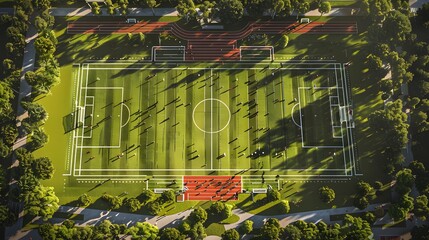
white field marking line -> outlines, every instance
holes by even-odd
[[[72,159],[74,155],[74,151],[75,147],[74,148],[75,134],[75,130],[72,130],[72,134],[69,138],[68,142],[69,144],[67,153],[66,158],[66,171],[69,170],[69,173],[63,174],[61,175],[66,176],[70,176],[72,175],[73,167],[73,163]],[[78,66],[78,70],[76,75],[76,71],[74,71],[75,74],[73,75],[74,83],[74,91],[72,94],[72,102],[76,103],[72,106],[72,110],[73,114],[76,111],[77,107],[76,95],[79,82],[80,66],[82,65],[78,64],[73,64],[73,66]],[[74,122],[73,129],[76,125],[77,116],[74,116]]]
[[[122,125],[123,108],[121,106],[120,115],[120,122],[119,126],[123,126]],[[118,141],[120,147],[121,145],[121,141],[122,127],[120,127],[119,130],[119,137]],[[121,90],[122,94],[121,101],[123,104],[124,100],[124,89],[122,86],[122,92]]]
[[[343,99],[345,106],[346,104],[345,97],[345,93],[347,86],[344,86],[345,82],[344,81],[345,75],[343,75],[343,72],[341,68],[341,65],[339,65],[340,75],[340,80],[342,81],[343,91]],[[347,149],[343,148],[343,152],[345,165],[345,169],[349,169],[347,166],[346,159],[346,150]],[[350,148],[348,152],[349,154],[349,156],[350,168],[353,168],[353,165],[350,152]],[[346,124],[346,135],[348,143],[350,144],[349,138],[348,136],[347,121]],[[345,131],[344,130],[341,124],[341,132]],[[342,140],[343,145],[344,147],[344,136]],[[351,174],[353,174],[353,170],[351,169]]]
[[[87,89],[101,90],[105,90],[120,89],[124,89],[124,87],[83,87],[81,88],[86,90]],[[103,69],[106,70],[108,69]]]
[[[300,90],[298,86],[298,97],[299,113],[301,126],[300,128],[301,132],[302,146],[303,148],[304,146],[304,142],[303,138],[304,138],[303,132],[303,128],[302,124],[303,126],[302,116],[301,105]]]
[[[88,106],[92,107],[91,114],[90,119],[91,117],[91,126],[93,126],[92,125],[94,121],[94,115],[93,117],[94,111],[94,96],[86,96],[85,99],[85,105],[84,107],[86,108]],[[89,136],[85,136],[85,135],[84,133],[84,138],[92,138],[93,129],[91,127],[90,132]],[[92,98],[93,100],[93,104],[86,104],[86,99],[89,99],[87,98]],[[86,117],[84,116],[86,115],[81,115],[83,116],[83,122],[84,122]],[[83,125],[83,128],[88,127]],[[86,114],[86,110],[85,113]]]
[[[242,68],[245,69],[250,69],[248,68]],[[203,69],[207,69],[205,68],[200,68]],[[172,68],[168,68],[166,69],[170,69]],[[257,69],[261,69],[263,68],[259,68]],[[90,68],[93,69],[95,68]],[[237,69],[236,67],[235,69]],[[105,69],[105,68],[104,67],[104,69]],[[159,68],[158,67],[158,69],[159,69]]]
[[[332,110],[333,104],[332,106],[332,101],[331,99],[335,96],[329,96],[330,113],[331,119],[331,125],[332,137],[334,138],[338,138],[335,135],[334,120],[333,112]]]
[[[304,139],[303,132],[303,126],[301,110],[301,105],[300,108],[300,117],[302,128],[301,126],[302,143],[302,147],[305,148],[317,147],[318,148],[338,148],[342,146],[314,146],[304,145],[303,137]],[[307,90],[312,88],[310,87],[298,87],[298,94],[300,98],[300,91],[301,89],[305,89]],[[335,89],[335,87],[329,87],[329,89],[331,88]],[[300,103],[301,102],[297,103],[300,104]],[[332,124],[331,125],[332,127]]]
[[[284,67],[286,66],[282,67],[287,70],[321,70],[319,69],[328,70],[334,70],[334,68],[330,68],[326,67],[326,68],[315,67],[311,68],[307,67]],[[151,69],[149,68],[143,68],[127,67],[123,66],[125,67],[117,68],[91,68],[91,70],[102,70],[106,69],[119,70],[125,70],[123,69],[132,70],[140,70]],[[239,67],[237,68],[216,68],[214,69],[221,70],[229,70],[233,69],[246,70],[250,69],[261,70],[265,68],[243,68]],[[156,69],[165,70],[169,70],[173,68],[163,68],[161,67]],[[209,68],[191,68],[197,70],[207,69]]]
[[[71,170],[70,170],[73,176],[75,175],[75,171],[77,170],[77,166],[78,152],[79,141],[81,141],[80,137],[78,134],[79,128],[73,131],[76,132],[74,136],[73,145],[74,150],[73,161],[73,165]],[[80,103],[81,99],[82,91],[81,89],[82,85],[84,70],[84,64],[82,64],[80,69],[78,70],[81,72],[79,72],[77,88],[77,94],[75,103],[76,105],[76,109],[80,109]],[[82,152],[82,150],[79,151]]]
[[[137,171],[135,172],[154,171],[167,171],[171,172],[178,171],[201,171],[201,169],[117,169],[111,168],[113,169],[82,169],[82,171],[87,172],[92,172],[96,171],[105,172],[103,171],[118,172],[122,171],[124,172]],[[269,171],[337,171],[341,172],[345,170],[343,169],[336,169],[338,168],[332,169],[327,168],[325,169],[274,169],[262,168],[264,169],[256,168],[251,168],[250,171],[254,170]],[[234,169],[218,168],[217,169],[213,169],[213,170],[220,171],[222,170],[227,171],[239,171],[244,169],[238,168]],[[205,172],[212,171],[212,169],[207,169],[203,171]],[[182,176],[180,175],[166,175],[169,176]],[[159,176],[163,176],[165,175],[161,175]]]
[[[350,160],[352,161],[353,165],[353,170],[356,175],[356,161],[354,153],[354,143],[352,137],[352,129],[350,128],[346,125],[346,133],[349,143],[349,148]],[[344,77],[343,81],[345,86],[343,91],[345,92],[346,97],[347,101],[349,99],[348,94],[348,86],[346,73],[344,63],[342,66],[340,65],[342,68],[343,75]],[[345,102],[346,108],[346,112],[348,115],[348,109],[350,104],[347,102]],[[346,123],[349,124],[349,122]]]
[[[214,98],[205,98],[196,105],[193,110],[192,118],[195,126],[201,131],[205,133],[212,134],[218,133],[222,131],[229,125],[231,118],[231,113],[229,108],[222,100]],[[220,130],[214,131],[207,131],[203,129],[196,123],[194,115],[195,115],[196,108],[205,101],[211,101],[211,104],[213,104],[213,101],[217,101],[223,104],[228,110],[229,114],[229,118],[226,124]],[[204,111],[205,113],[205,109],[204,108]],[[205,103],[204,106],[205,107]],[[212,114],[212,111],[211,112]],[[211,116],[212,118],[212,115]],[[212,126],[211,127],[212,129]]]
[[[76,180],[81,181],[102,181],[106,179],[104,178],[86,178],[76,177]],[[142,181],[142,179],[138,178],[119,178],[115,179],[110,179],[113,181]],[[140,175],[143,177],[148,177],[145,175]],[[120,177],[119,175],[118,177]]]
[[[126,126],[128,123],[131,117],[130,115],[131,115],[130,109],[129,108],[126,104],[122,103],[122,106],[126,108],[128,110],[128,114],[129,116],[127,122],[120,126],[122,127]]]
[[[294,124],[300,128],[302,127],[302,126],[298,124],[295,120],[293,115],[295,107],[300,104],[298,103],[296,104],[292,107],[291,114],[291,119],[293,120]]]
[[[83,153],[82,148],[80,151],[79,168],[79,176],[81,173],[80,169],[82,168],[81,165],[82,165]],[[86,64],[86,70],[87,68],[85,82],[85,86],[89,85],[88,84],[89,68],[89,64]],[[85,132],[83,128],[82,128],[81,145],[83,145],[84,139],[84,132]],[[83,114],[85,117],[86,112],[85,105],[87,103],[84,103],[83,110]],[[85,94],[83,98],[84,99],[86,99],[87,95],[87,89],[84,90]]]
[[[346,152],[344,148],[342,150],[343,154],[344,164],[345,174],[347,174],[347,169],[348,169],[347,165]],[[337,64],[334,64],[335,70],[335,77],[336,85],[339,86],[338,81],[337,69]],[[341,106],[339,97],[340,95],[339,89],[337,89],[338,103],[339,106]],[[344,145],[343,128],[341,124],[342,143],[344,147]],[[341,65],[338,65],[339,67],[341,80],[340,78],[341,81],[342,79]],[[345,88],[342,88],[343,92],[343,98],[344,96],[344,92]],[[343,84],[342,86],[344,87]],[[351,173],[352,175],[352,172]]]
[[[282,175],[280,176],[288,178],[291,180],[290,178],[296,177],[297,180],[302,180],[311,181],[306,178],[308,177],[319,177],[318,179],[320,180],[333,181],[346,181],[350,180],[349,177],[353,176],[351,175],[346,175],[340,174],[336,175],[330,174],[323,174],[323,171],[322,174],[302,174],[298,175],[294,174]],[[117,175],[108,174],[104,175],[87,175],[75,176],[78,177],[98,177],[106,179],[108,178],[115,177],[121,177]],[[127,173],[127,177],[146,178],[147,175],[133,175],[135,174],[128,175]],[[146,181],[146,189],[148,189],[148,181]],[[251,179],[246,179],[242,181],[251,181]],[[179,175],[165,175],[168,176],[181,176]],[[343,177],[347,178],[345,179],[339,179]],[[267,176],[275,176],[273,175],[264,175]],[[247,177],[249,176],[245,176],[243,177]]]
[[[210,149],[211,147],[211,157],[210,155],[211,163],[211,168],[213,168],[213,134],[210,134],[210,138],[211,144]],[[211,118],[210,123],[211,125],[210,132],[213,132],[213,101],[210,101],[211,105]],[[212,77],[213,73],[213,69],[211,67],[210,69],[210,86],[213,84],[213,80]],[[213,99],[213,86],[209,87],[211,92],[210,98]],[[229,124],[229,121],[228,122]]]
[[[278,61],[273,62],[276,63],[280,63],[280,62],[292,65],[322,65],[330,65],[339,64],[334,60],[290,60],[282,61],[284,60],[280,60]],[[93,62],[90,64],[95,65],[126,65],[130,62],[120,62],[114,61],[116,62]],[[136,63],[136,65],[145,65],[143,66],[151,65],[151,61],[148,61],[144,62]],[[210,67],[191,67],[193,68],[188,68],[191,69],[206,69]],[[216,68],[217,69],[222,69],[222,68],[226,69],[236,69],[238,68],[227,67],[223,67],[221,68]],[[159,68],[149,67],[145,69],[161,69],[165,67]],[[185,67],[181,67],[183,68],[177,68],[180,69],[185,69]],[[162,63],[162,65],[167,65],[164,63]],[[262,65],[266,65],[265,63]],[[249,69],[251,68],[247,68],[245,69]],[[176,66],[176,64],[173,65]],[[247,63],[242,63],[245,64]],[[172,65],[174,64],[169,64]],[[250,64],[253,65],[255,64]],[[170,67],[173,68],[175,67]]]

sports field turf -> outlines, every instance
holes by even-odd
[[[340,121],[339,106],[348,106],[349,100],[346,90],[347,78],[342,64],[328,60],[323,62],[302,63],[292,62],[266,64],[214,65],[203,68],[183,65],[167,65],[159,66],[148,63],[135,63],[131,65],[123,63],[83,63],[74,65],[73,77],[75,81],[73,101],[75,109],[63,120],[64,130],[69,136],[70,149],[67,159],[67,174],[82,177],[105,177],[120,176],[135,177],[158,175],[179,176],[183,175],[234,174],[247,169],[246,175],[314,176],[349,176],[356,172],[353,151],[351,147],[352,139],[350,124]]]

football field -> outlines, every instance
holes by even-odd
[[[231,175],[241,172],[244,176],[259,175],[290,177],[315,176],[351,176],[357,174],[355,161],[352,117],[353,111],[344,64],[331,60],[319,61],[290,61],[261,64],[216,64],[200,67],[193,65],[156,65],[149,63],[76,63],[73,68],[74,89],[73,100],[73,111],[63,119],[63,130],[69,134],[69,145],[66,171],[68,176],[105,178],[122,177],[138,178],[147,176],[220,175]]]

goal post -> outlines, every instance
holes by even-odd
[[[185,61],[185,46],[154,46],[152,47],[151,56],[152,54],[151,59],[152,62],[161,61],[176,61],[176,62],[180,61]]]
[[[240,61],[259,61],[264,60],[266,59],[264,52],[268,52],[269,56],[269,61],[274,61],[274,47],[272,46],[240,46],[239,50],[240,56]],[[252,53],[245,53],[247,52],[254,52]]]

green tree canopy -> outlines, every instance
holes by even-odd
[[[183,240],[185,239],[184,235],[183,235],[175,228],[164,228],[161,232],[160,236],[159,234],[159,239],[162,240]]]
[[[204,223],[207,219],[207,211],[200,207],[196,207],[191,213],[189,217],[190,220],[194,223],[199,223],[197,222]]]
[[[238,21],[242,18],[244,10],[243,5],[240,0],[218,0],[217,2],[216,0],[215,11],[215,15],[219,17],[224,24],[229,24],[234,23]]]
[[[221,235],[222,240],[239,240],[240,238],[240,236],[238,232],[234,229],[230,229],[226,231]]]
[[[331,6],[330,2],[326,1],[324,1],[320,3],[318,10],[321,14],[322,15],[326,13],[329,13],[331,10]]]
[[[334,190],[328,187],[329,186],[324,186],[319,189],[319,191],[320,197],[322,201],[328,203],[332,202],[335,198],[335,194]]]
[[[54,187],[46,187],[39,185],[41,186],[35,186],[32,190],[27,192],[22,195],[22,199],[24,203],[24,210],[30,214],[34,216],[38,216],[42,217],[45,221],[50,218],[51,218],[54,213],[58,210],[59,206],[59,200],[56,196],[54,192]]]

